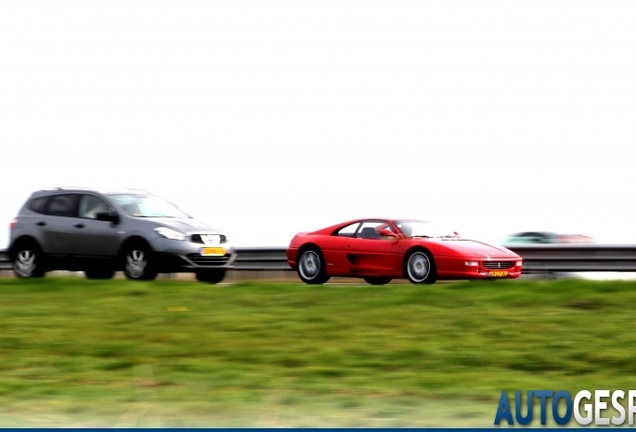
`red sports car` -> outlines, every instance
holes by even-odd
[[[331,277],[360,277],[370,284],[383,285],[394,279],[405,278],[415,284],[431,284],[439,280],[500,278],[517,278],[521,275],[522,259],[519,255],[501,246],[490,245],[479,241],[462,238],[456,233],[450,233],[442,230],[430,222],[417,220],[369,219],[358,219],[311,232],[297,234],[292,240],[287,252],[288,261],[291,267],[298,272],[300,279],[309,284],[323,284]]]

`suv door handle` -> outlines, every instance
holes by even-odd
[[[38,226],[45,226],[46,224],[46,222],[42,221],[40,221],[35,224]]]
[[[75,224],[74,227],[79,228],[80,228],[80,229],[85,227],[86,226],[82,223],[77,223],[79,224]]]

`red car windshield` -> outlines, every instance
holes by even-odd
[[[440,225],[426,221],[414,220],[399,220],[394,222],[402,233],[408,238],[416,237],[433,238],[455,238],[459,237],[456,233],[449,229]]]

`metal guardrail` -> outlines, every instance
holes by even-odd
[[[286,248],[237,248],[237,257],[234,263],[234,270],[291,270],[287,261]]]
[[[237,250],[237,258],[234,264],[234,270],[254,271],[267,270],[291,270],[287,262],[286,248],[242,248]],[[3,250],[0,253],[0,270],[11,270],[13,267],[9,259],[8,252]]]
[[[636,272],[636,245],[565,244],[550,244],[548,245],[524,245],[508,246],[507,248],[519,254],[524,259],[523,273],[574,272],[603,272],[607,271],[616,272]],[[235,266],[236,270],[291,270],[287,263],[286,248],[248,248],[239,250]]]
[[[612,245],[590,244],[550,244],[546,245],[525,245],[507,246],[507,248],[519,254],[523,259],[523,273],[570,272],[636,272],[636,245]]]
[[[550,244],[548,245],[526,245],[506,246],[511,250],[519,254],[524,260],[523,273],[578,272],[636,272],[636,245],[567,244]],[[238,271],[291,270],[287,262],[286,248],[239,248],[237,258],[233,268]],[[0,270],[10,270],[12,267],[6,251],[0,251]]]
[[[507,248],[519,254],[524,259],[523,273],[567,272],[603,272],[607,271],[616,272],[636,272],[636,245],[565,244],[550,244],[548,245],[524,245],[508,246]],[[239,249],[235,266],[236,270],[291,270],[287,263],[286,248],[251,248],[249,249]]]

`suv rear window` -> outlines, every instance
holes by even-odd
[[[32,200],[29,204],[28,208],[33,211],[37,213],[44,213],[44,211],[45,205],[48,199],[48,197],[40,197]]]

